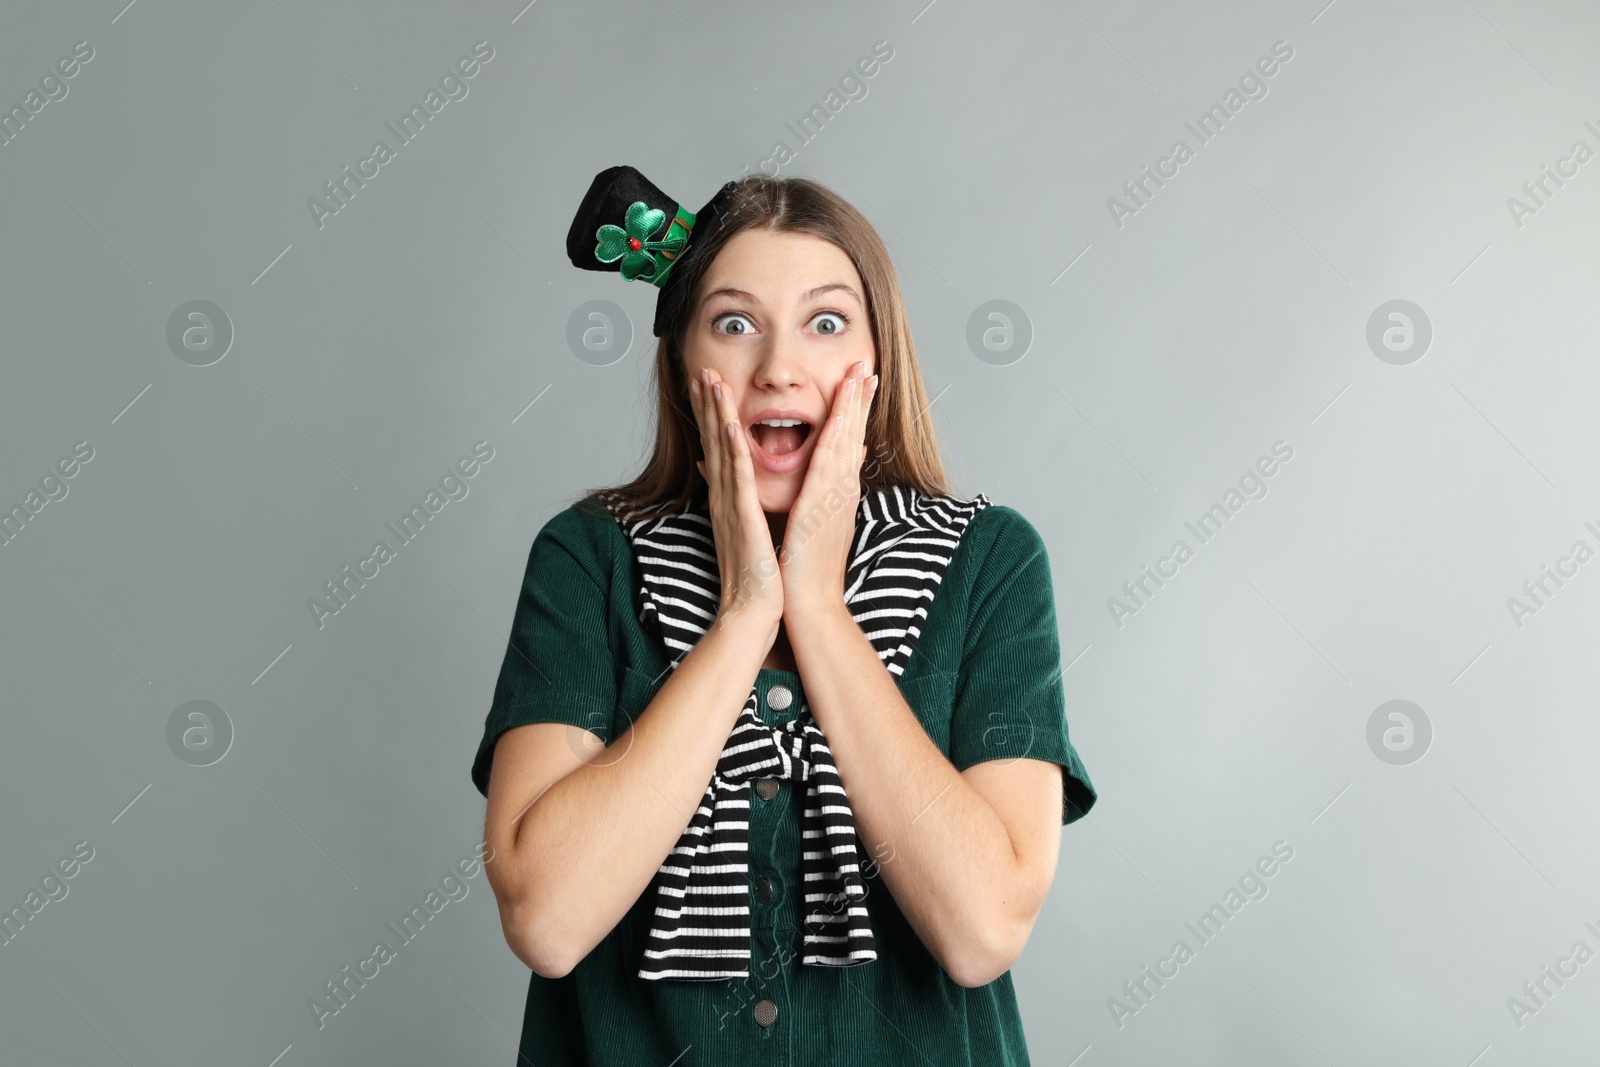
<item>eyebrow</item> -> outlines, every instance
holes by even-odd
[[[801,301],[808,301],[830,291],[841,290],[848,293],[864,306],[864,302],[854,288],[843,282],[833,281],[818,286],[802,294]],[[701,303],[709,303],[714,297],[725,296],[741,298],[760,307],[761,301],[753,293],[731,286],[722,286],[705,294]]]

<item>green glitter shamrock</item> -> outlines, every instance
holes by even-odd
[[[654,277],[657,267],[653,251],[665,252],[671,258],[682,252],[688,242],[680,231],[661,241],[648,240],[668,220],[665,211],[649,208],[643,201],[632,203],[626,210],[624,228],[609,224],[602,225],[597,231],[596,259],[605,264],[621,259],[621,273],[625,280],[631,281],[643,277],[647,279]]]

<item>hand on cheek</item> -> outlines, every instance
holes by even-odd
[[[759,501],[749,448],[731,393],[717,372],[708,370],[690,380],[690,395],[701,431],[703,459],[696,464],[707,485],[713,535],[722,585],[719,623],[749,612],[759,626],[770,620],[775,634],[782,607],[781,579],[767,523]]]
[[[868,411],[877,386],[877,375],[867,376],[868,364],[859,360],[837,386],[826,422],[822,426],[799,492],[789,513],[780,556],[785,620],[810,612],[832,610],[842,605],[845,573],[855,532],[860,495],[860,473],[865,454],[864,434]]]

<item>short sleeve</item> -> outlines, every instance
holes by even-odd
[[[1045,546],[1037,531],[1021,514],[1008,507],[993,504],[974,519],[999,523],[992,544],[977,571],[968,603],[968,621],[952,711],[949,757],[958,771],[989,760],[1027,758],[1056,763],[1062,767],[1063,826],[1084,816],[1098,799],[1086,769],[1069,738],[1052,580]]]
[[[537,535],[531,547],[505,653],[486,720],[484,734],[472,767],[472,782],[486,797],[494,745],[506,729],[537,722],[560,722],[587,728],[609,744],[616,690],[613,656],[608,641],[608,566],[595,523],[611,521],[587,518],[574,507],[553,517]]]

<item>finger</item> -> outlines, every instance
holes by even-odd
[[[725,502],[725,515],[734,530],[742,529],[744,524],[743,512],[747,510],[740,489],[735,451],[736,443],[729,426],[731,398],[720,375],[713,371],[707,371],[710,382],[709,397],[708,426],[713,428],[718,459],[717,474],[722,497]]]
[[[690,402],[690,407],[703,451],[705,451],[707,445],[703,415],[703,397],[700,379],[696,376],[689,376],[687,386]]]
[[[707,470],[707,486],[715,486],[721,484],[723,464],[722,460],[723,452],[721,444],[720,421],[716,414],[715,399],[712,391],[709,371],[703,371],[699,384],[700,399],[699,416],[702,426],[702,442]]]
[[[839,473],[844,475],[848,461],[848,453],[854,428],[860,388],[860,380],[853,372],[845,381],[845,393],[842,403],[841,418],[834,445],[834,460]]]
[[[723,443],[727,451],[727,474],[732,498],[738,502],[737,518],[746,526],[755,520],[760,510],[754,487],[753,458],[750,453],[750,443],[738,413],[734,408],[729,390],[720,389],[719,418],[724,430]]]
[[[729,426],[730,421],[736,421],[730,414],[731,397],[720,375],[714,375],[712,386],[712,406],[713,424],[717,429],[717,437],[723,484],[728,491],[730,502],[737,499],[737,466],[735,456],[735,442]]]
[[[833,468],[830,473],[837,474],[843,454],[842,445],[850,423],[851,392],[854,387],[854,367],[840,385],[830,421],[829,455]]]
[[[691,377],[688,384],[692,411],[699,437],[703,455],[709,455],[711,442],[707,432],[707,426],[704,414],[704,392],[701,381],[698,377]],[[703,479],[710,480],[703,461],[696,461]]]
[[[733,610],[737,611],[743,600],[742,578],[737,572],[740,567],[738,541],[740,503],[735,483],[730,444],[724,412],[725,405],[718,394],[725,392],[720,375],[708,368],[702,372],[703,417],[706,436],[706,448],[713,537],[717,545],[719,561],[732,584]]]
[[[866,432],[871,416],[871,406],[876,394],[878,386],[878,376],[874,374],[863,381],[863,395],[861,403],[857,432],[853,439],[863,461],[866,453]]]
[[[815,428],[816,440],[802,485],[801,494],[805,494],[813,481],[825,482],[832,470],[832,450],[834,442],[834,426],[836,418],[842,410],[840,402],[843,386],[842,381],[836,388],[823,419]]]
[[[726,421],[728,447],[730,452],[729,479],[733,497],[737,502],[736,517],[744,530],[752,530],[758,525],[765,527],[756,491],[752,459],[749,443],[737,418]]]
[[[864,440],[864,434],[871,398],[873,394],[873,382],[870,368],[864,361],[860,385],[860,396],[858,404],[856,432],[852,440],[858,444]]]
[[[840,441],[840,467],[838,475],[839,488],[847,493],[854,492],[859,485],[861,457],[861,444],[865,417],[866,365],[864,361],[857,365],[858,375],[853,377],[847,415]]]
[[[850,414],[847,424],[848,431],[842,446],[847,464],[853,467],[861,438],[861,429],[864,407],[864,395],[866,387],[866,365],[864,360],[860,366],[860,373],[854,383],[850,407]]]
[[[851,441],[857,441],[864,410],[868,376],[868,365],[862,360],[853,399],[852,408],[852,419],[850,425],[851,433],[850,437]]]
[[[770,532],[767,527],[756,490],[750,442],[738,413],[734,407],[730,391],[723,388],[714,391],[722,394],[718,399],[719,415],[723,429],[723,443],[726,449],[725,480],[730,509],[729,518],[733,526],[730,534],[741,539],[747,548],[741,553],[739,583],[743,585],[756,581],[749,572],[752,567],[760,566],[772,551]]]
[[[862,395],[859,407],[857,431],[853,439],[856,452],[864,458],[866,446],[867,431],[871,420],[872,404],[877,392],[878,378],[869,365],[863,367],[863,374],[861,386]]]
[[[845,413],[847,409],[847,394],[850,380],[848,376],[838,387],[838,393],[828,415],[813,461],[814,464],[820,459],[823,466],[818,475],[830,483],[839,469],[840,443],[844,430]]]

